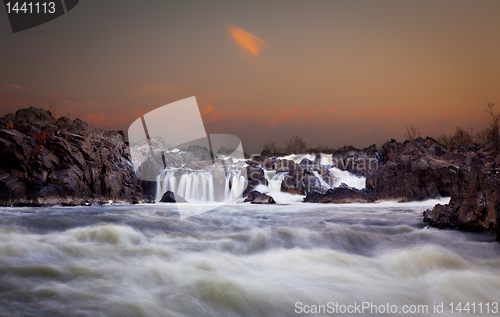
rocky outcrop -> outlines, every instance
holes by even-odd
[[[437,205],[431,210],[427,210],[423,213],[425,222],[428,222],[430,226],[441,228],[455,228],[461,230],[478,232],[493,231],[497,231],[497,238],[500,242],[499,226],[500,208],[500,182],[496,169],[493,174],[478,166],[474,166],[471,170],[467,177],[466,184],[459,193],[453,196],[447,205]]]
[[[441,197],[449,197],[458,193],[465,183],[465,178],[468,172],[466,165],[458,166],[445,158],[450,153],[435,140],[430,138],[424,139],[420,138],[413,142],[407,141],[401,144],[393,140],[384,145],[381,152],[383,164],[376,170],[369,170],[366,174],[366,188],[371,191],[371,197],[375,200],[417,201]],[[470,154],[467,163],[472,164],[477,158]]]
[[[313,192],[308,192],[303,202],[318,203],[332,203],[336,204],[353,203],[364,203],[373,202],[369,195],[368,195],[363,191],[352,188],[342,184],[341,186],[331,189],[330,189],[323,193]]]
[[[405,155],[399,163],[394,163],[390,162],[377,171],[368,175],[366,182],[366,188],[371,191],[371,197],[376,200],[418,201],[441,197],[449,197],[457,193],[464,184],[464,180],[468,171],[464,168],[460,168],[430,159],[416,159]]]
[[[309,192],[317,192],[324,193],[329,187],[333,187],[337,180],[335,176],[330,173],[328,169],[315,162],[304,159],[298,164],[292,161],[286,160],[279,160],[277,165],[280,172],[288,172],[285,176],[281,184],[281,191],[283,192],[300,195],[304,195]]]
[[[258,157],[247,161],[246,173],[248,182],[248,185],[243,194],[243,196],[248,195],[253,189],[259,185],[268,185],[268,181],[266,180],[262,164],[263,162],[262,158]]]
[[[130,203],[151,202],[152,198],[145,195],[134,172],[122,132],[108,132],[96,129],[77,119],[73,121],[63,117],[56,120],[49,112],[42,109],[30,108],[19,110],[0,119],[0,205],[27,205],[38,206],[59,204],[64,205],[76,205],[117,201]]]

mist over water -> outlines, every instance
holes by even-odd
[[[294,204],[273,206],[241,204],[225,205],[213,211],[181,220],[174,206],[166,204],[150,205],[116,205],[92,207],[0,208],[0,316],[296,316],[295,302],[311,305],[332,302],[346,305],[366,301],[384,305],[388,302],[394,305],[428,304],[431,316],[452,315],[445,309],[445,314],[432,314],[433,302],[496,302],[500,297],[500,246],[491,234],[475,234],[427,228],[422,221],[422,212],[434,203],[399,204],[383,203],[379,204],[336,205]]]

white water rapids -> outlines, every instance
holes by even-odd
[[[170,191],[184,198],[189,202],[202,203],[227,202],[240,198],[247,185],[246,174],[243,165],[233,165],[223,172],[224,182],[217,182],[214,178],[214,171],[209,169],[205,170],[192,170],[188,169],[184,171],[181,176],[175,174],[181,169],[177,168],[170,168],[164,169],[156,179],[156,188],[155,201],[159,202],[165,192]],[[331,167],[331,155],[326,160],[323,156],[321,161],[336,178],[335,184],[328,184],[318,172],[313,171],[314,175],[319,181],[322,187],[326,189],[339,186],[342,183],[354,188],[361,189],[365,188],[366,178],[355,175],[347,171],[343,171],[335,167]],[[269,186],[259,186],[256,190],[271,195],[277,201],[285,202],[300,201],[302,196],[292,197],[281,192],[281,184],[287,172],[276,173],[276,171],[263,168],[265,177]],[[315,155],[291,155],[284,157],[298,163],[304,159],[314,159]]]
[[[306,305],[325,305],[330,302],[348,305],[367,301],[385,306],[386,302],[401,308],[405,305],[429,305],[429,314],[394,314],[402,316],[453,316],[445,305],[459,302],[492,303],[500,300],[500,246],[491,234],[475,234],[426,228],[421,213],[436,202],[406,204],[387,203],[375,204],[329,205],[305,204],[269,205],[229,204],[203,214],[181,220],[172,205],[118,205],[86,207],[18,208],[0,208],[0,316],[296,316],[296,302]],[[431,309],[435,303],[445,303],[444,314],[434,314]]]

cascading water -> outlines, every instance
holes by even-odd
[[[269,192],[274,193],[280,192],[281,190],[281,184],[286,174],[287,173],[277,173],[273,170],[264,170],[264,174],[266,179],[268,182],[268,186]]]
[[[339,179],[338,183],[335,184],[335,187],[339,186],[342,183],[344,183],[350,187],[352,187],[358,189],[364,189],[366,185],[366,177],[360,177],[353,174],[347,171],[343,171],[337,168],[334,167],[329,169],[330,173],[337,177],[337,179]]]
[[[219,175],[218,179],[214,179],[214,170],[199,170],[197,171],[187,170],[180,176],[175,175],[179,170],[179,168],[166,168],[161,174],[157,176],[156,202],[160,201],[161,197],[165,192],[170,191],[184,198],[189,202],[201,202],[205,203],[230,201],[239,198],[242,194],[246,186],[247,179],[242,173],[241,169],[233,169],[226,171],[223,175]]]
[[[246,165],[242,162],[234,162],[230,164],[225,163],[199,170],[193,170],[188,168],[174,167],[164,169],[157,177],[156,201],[159,202],[163,194],[168,191],[172,191],[175,194],[184,198],[189,202],[205,203],[218,202],[227,202],[240,198],[246,187],[247,181],[247,176],[245,172]],[[311,171],[318,180],[321,187],[328,189],[336,187],[343,183],[358,189],[363,189],[365,186],[365,178],[356,176],[346,171],[342,171],[333,167],[328,169],[335,178],[324,179],[320,172],[315,171]],[[255,189],[268,194],[279,201],[289,202],[290,201],[301,201],[296,198],[287,197],[283,200],[278,196],[288,196],[281,193],[281,186],[287,172],[277,172],[273,170],[264,169],[264,175],[269,186],[260,186]],[[299,162],[304,159],[314,159],[313,155],[290,155],[288,158],[295,162]],[[331,167],[331,155],[321,155],[321,162],[324,167]]]

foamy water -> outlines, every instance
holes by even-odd
[[[234,204],[221,207],[214,211],[181,220],[172,205],[29,208],[0,208],[0,316],[297,316],[296,305],[325,305],[330,302],[348,305],[358,302],[370,302],[382,305],[429,305],[429,316],[452,316],[446,307],[443,314],[432,313],[433,302],[476,302],[491,303],[500,300],[500,246],[491,234],[473,234],[427,228],[421,220],[423,211],[433,203],[414,204],[317,205],[313,204],[265,205]],[[422,315],[396,313],[403,316]]]

